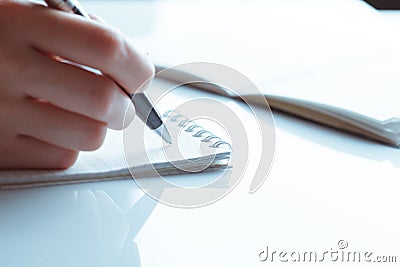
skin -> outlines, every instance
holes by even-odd
[[[76,161],[79,151],[89,151],[98,149],[103,142],[108,128],[121,129],[133,119],[133,112],[129,113],[125,121],[124,117],[127,109],[132,106],[126,94],[117,86],[116,82],[125,88],[129,93],[133,93],[154,75],[154,67],[146,56],[132,46],[122,34],[97,20],[89,21],[76,15],[69,14],[25,1],[0,0],[0,152],[0,169],[19,168],[33,168],[62,169],[70,167]],[[104,75],[82,68],[78,64],[100,70]]]

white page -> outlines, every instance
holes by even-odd
[[[156,62],[169,65],[201,61],[213,62],[226,65],[240,71],[254,81],[264,93],[287,96],[320,102],[355,111],[381,120],[396,116],[399,112],[397,102],[400,83],[397,72],[399,68],[399,38],[379,13],[362,1],[338,0],[307,0],[305,1],[267,1],[235,2],[167,2],[154,5],[152,27],[148,34],[141,37],[132,37],[133,42],[145,48]],[[211,79],[210,73],[196,73]],[[244,86],[241,93],[247,92]]]
[[[231,147],[225,145],[217,148],[211,146],[217,141],[203,142],[201,141],[214,132],[215,125],[207,124],[190,132],[184,131],[192,125],[179,126],[179,121],[171,121],[171,117],[177,113],[173,113],[168,117],[163,116],[167,110],[174,110],[180,102],[184,101],[185,97],[175,93],[168,95],[155,105],[164,120],[166,127],[170,131],[173,141],[172,145],[164,144],[161,138],[151,131],[136,117],[129,127],[123,131],[117,131],[109,130],[104,144],[99,150],[92,152],[81,152],[77,161],[71,168],[62,171],[30,170],[0,171],[0,187],[4,188],[16,186],[36,186],[40,185],[72,183],[80,181],[108,180],[126,178],[132,178],[127,166],[131,167],[131,172],[139,177],[154,176],[158,172],[163,175],[187,172],[198,172],[216,168],[226,168],[231,151]],[[211,132],[199,137],[193,136],[202,129],[206,129]],[[148,88],[150,92],[163,89],[154,82],[152,88]],[[220,138],[230,142],[226,135]],[[221,133],[218,129],[214,133]]]
[[[400,98],[400,57],[394,53],[382,51],[382,55],[358,61],[346,65],[329,69],[317,71],[283,81],[269,84],[262,87],[263,93],[286,96],[318,102],[327,104],[343,108],[357,112],[379,120],[385,120],[394,117],[400,117],[400,105],[397,103]]]

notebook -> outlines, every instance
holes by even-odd
[[[166,66],[174,66],[184,63],[201,61],[215,62],[231,67],[249,77],[257,86],[267,99],[272,109],[277,110],[320,123],[395,147],[400,147],[400,109],[398,103],[400,96],[400,76],[398,72],[400,64],[399,35],[378,11],[361,1],[347,1],[312,0],[308,1],[260,1],[234,4],[201,2],[182,4],[164,3],[162,10],[169,10],[159,13],[155,32],[151,36],[145,35],[139,41],[139,45],[146,48],[159,64]],[[219,80],[215,73],[190,71],[188,73],[203,77],[208,81]],[[258,97],[249,96],[244,85],[237,94],[247,97],[250,102],[259,101]],[[200,16],[204,13],[208,13],[208,18],[205,22]],[[222,21],[220,13],[225,14]],[[182,21],[188,22],[182,26]],[[353,14],[357,14],[356,21]]]
[[[153,177],[186,173],[194,173],[224,169],[228,168],[232,149],[230,144],[229,137],[217,125],[206,120],[200,120],[194,119],[186,114],[180,114],[178,110],[174,110],[172,103],[176,106],[185,101],[185,99],[172,94],[159,101],[156,106],[162,117],[173,141],[172,145],[165,144],[160,137],[149,130],[137,117],[125,131],[117,131],[109,130],[104,144],[99,150],[92,152],[81,152],[77,161],[71,168],[61,171],[51,170],[20,170],[0,171],[0,189],[7,189],[88,182],[125,179]]]
[[[227,97],[254,105],[265,105],[264,97],[273,111],[279,111],[364,137],[393,147],[400,148],[400,123],[399,110],[396,104],[399,94],[396,89],[400,81],[395,74],[397,68],[373,76],[372,70],[387,68],[389,64],[383,65],[376,60],[369,60],[368,64],[364,63],[360,66],[338,71],[333,71],[325,75],[315,74],[311,77],[298,78],[295,82],[288,80],[285,84],[281,83],[278,87],[282,90],[270,88],[270,90],[260,90],[257,95],[252,90],[246,91],[246,85],[239,86],[234,93],[219,84],[223,84],[224,78],[219,77],[205,68],[197,68],[195,64],[182,65],[174,68],[168,68],[158,65],[156,70],[160,71],[157,76],[161,79],[169,80],[178,84],[188,84],[192,88],[213,93],[213,94]],[[391,90],[391,97],[387,99],[384,106],[373,96],[376,89],[367,84],[375,84],[380,92]],[[351,73],[345,84],[340,84],[340,79],[332,80],[332,76],[341,72]],[[365,95],[364,99],[358,92],[350,93],[347,86],[352,82],[355,89],[363,88]],[[317,92],[319,88],[329,87],[333,89],[322,94],[309,92],[313,90]],[[361,79],[358,75],[368,73],[368,78]],[[330,84],[324,86],[327,80],[331,80]],[[301,90],[290,90],[290,88],[296,88]],[[379,84],[385,86],[385,88],[379,87]],[[332,84],[337,86],[335,91]],[[356,94],[356,98],[350,96]],[[347,102],[347,106],[342,104]]]

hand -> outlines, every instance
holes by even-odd
[[[145,55],[138,52],[121,34],[102,23],[94,21],[89,21],[79,16],[51,9],[40,5],[22,1],[0,0],[0,150],[2,154],[0,158],[0,169],[11,168],[67,168],[75,162],[79,151],[95,150],[100,147],[104,139],[107,128],[120,129],[133,118],[133,112],[129,113],[128,119],[124,121],[125,112],[131,105],[130,100],[114,81],[133,93],[154,74],[154,68]],[[100,75],[80,67],[79,64],[99,70],[106,75]]]

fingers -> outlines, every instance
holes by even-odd
[[[106,124],[72,113],[63,110],[43,102],[31,100],[26,100],[24,104],[14,114],[15,120],[19,123],[13,127],[18,135],[27,136],[37,139],[55,146],[71,150],[83,151],[94,150],[100,147],[105,137],[107,128]]]
[[[112,80],[107,77],[93,73],[76,66],[54,60],[36,51],[32,51],[31,61],[35,62],[35,68],[29,70],[24,72],[25,79],[37,81],[27,86],[23,80],[17,86],[28,95],[32,97],[45,100],[60,108],[100,121],[107,123],[108,127],[114,129],[122,129],[124,124],[132,121],[134,116],[134,112],[129,112],[127,117],[124,122],[125,114],[132,103],[129,98]]]
[[[34,9],[33,18],[35,22],[32,26],[28,34],[29,42],[36,48],[47,53],[57,55],[74,62],[100,70],[111,77],[127,90],[130,94],[134,92],[154,74],[154,67],[145,54],[140,52],[136,49],[124,38],[122,34],[110,29],[107,25],[94,21],[89,21],[76,15],[69,14],[48,8],[38,6]]]
[[[5,156],[0,159],[0,168],[65,168],[71,166],[76,159],[79,150],[96,150],[103,142],[107,128],[121,129],[133,119],[134,109],[129,99],[117,85],[123,86],[129,93],[133,93],[154,74],[154,69],[147,56],[136,49],[120,34],[99,21],[92,21],[25,1],[0,1],[0,150]],[[85,69],[81,66],[87,66],[100,71],[105,75],[99,75]],[[129,116],[124,120],[127,109]]]
[[[43,168],[52,169],[64,169],[73,165],[78,156],[78,152],[58,147],[27,136],[18,136],[10,143],[8,148],[1,152],[7,153],[7,157],[3,157],[0,161],[0,169],[45,169]]]

